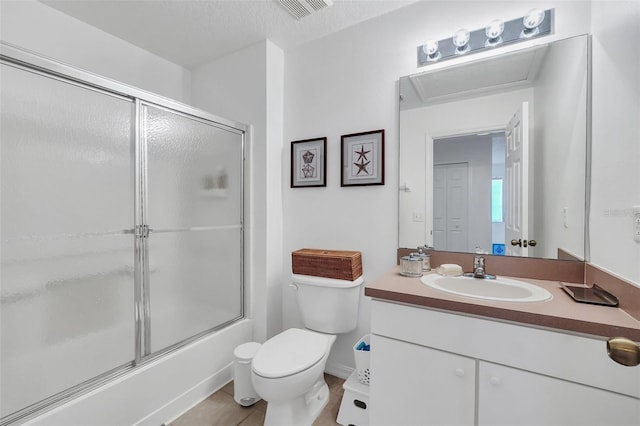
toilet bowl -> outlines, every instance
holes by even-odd
[[[340,280],[311,276],[293,275],[293,286],[296,290],[296,298],[306,329],[291,328],[267,340],[257,351],[252,361],[251,378],[256,393],[268,403],[265,418],[265,426],[280,426],[291,425],[300,426],[311,425],[329,401],[329,390],[324,378],[324,371],[332,346],[336,339],[336,333],[346,333],[356,328],[360,286],[363,281],[361,276],[353,281]]]
[[[324,380],[324,371],[328,357],[336,336],[316,332],[308,330],[291,328],[268,340],[256,354],[252,362],[252,380],[255,391],[268,403],[265,425],[311,425],[327,403],[329,398],[328,387]]]

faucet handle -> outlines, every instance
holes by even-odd
[[[483,267],[484,265],[484,258],[485,257],[476,255],[475,257],[474,255],[474,267],[478,267],[479,266]]]

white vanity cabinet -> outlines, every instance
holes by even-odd
[[[478,426],[519,426],[540,425],[551,426],[590,425],[625,426],[640,425],[640,400],[624,395],[517,369],[480,361],[478,380]]]
[[[627,367],[617,364],[607,357],[605,339],[537,328],[406,305],[374,300],[372,306],[370,425],[459,425],[640,425],[640,367]]]
[[[370,372],[375,371],[376,390],[381,390],[376,397],[376,403],[371,402],[370,407],[377,406],[371,411],[370,420],[371,425],[473,425],[474,419],[476,368],[476,361],[470,358],[380,336],[374,335],[371,339],[371,345],[376,351],[376,355],[371,357]]]

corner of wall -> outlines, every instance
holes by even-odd
[[[636,165],[640,155],[640,146],[637,141],[640,130],[640,81],[638,77],[640,70],[640,52],[637,48],[637,41],[640,35],[640,3],[632,1],[616,2],[615,7],[603,1],[593,1],[592,6],[592,62],[593,66],[592,91],[592,111],[591,202],[589,222],[590,232],[590,262],[606,270],[611,271],[640,286],[640,244],[634,241],[632,205],[640,204],[640,187],[636,184],[640,179],[640,171]]]
[[[283,249],[283,224],[282,163],[284,116],[284,51],[268,39],[265,43],[266,55],[266,119],[267,189],[267,240],[266,261],[268,270],[267,277],[267,284],[269,291],[268,305],[270,311],[267,332],[269,338],[283,330],[283,288],[284,284]]]

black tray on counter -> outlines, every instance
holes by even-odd
[[[617,307],[619,303],[617,298],[613,295],[595,284],[591,287],[573,286],[561,284],[562,289],[575,301],[581,303],[585,303],[608,306]]]

